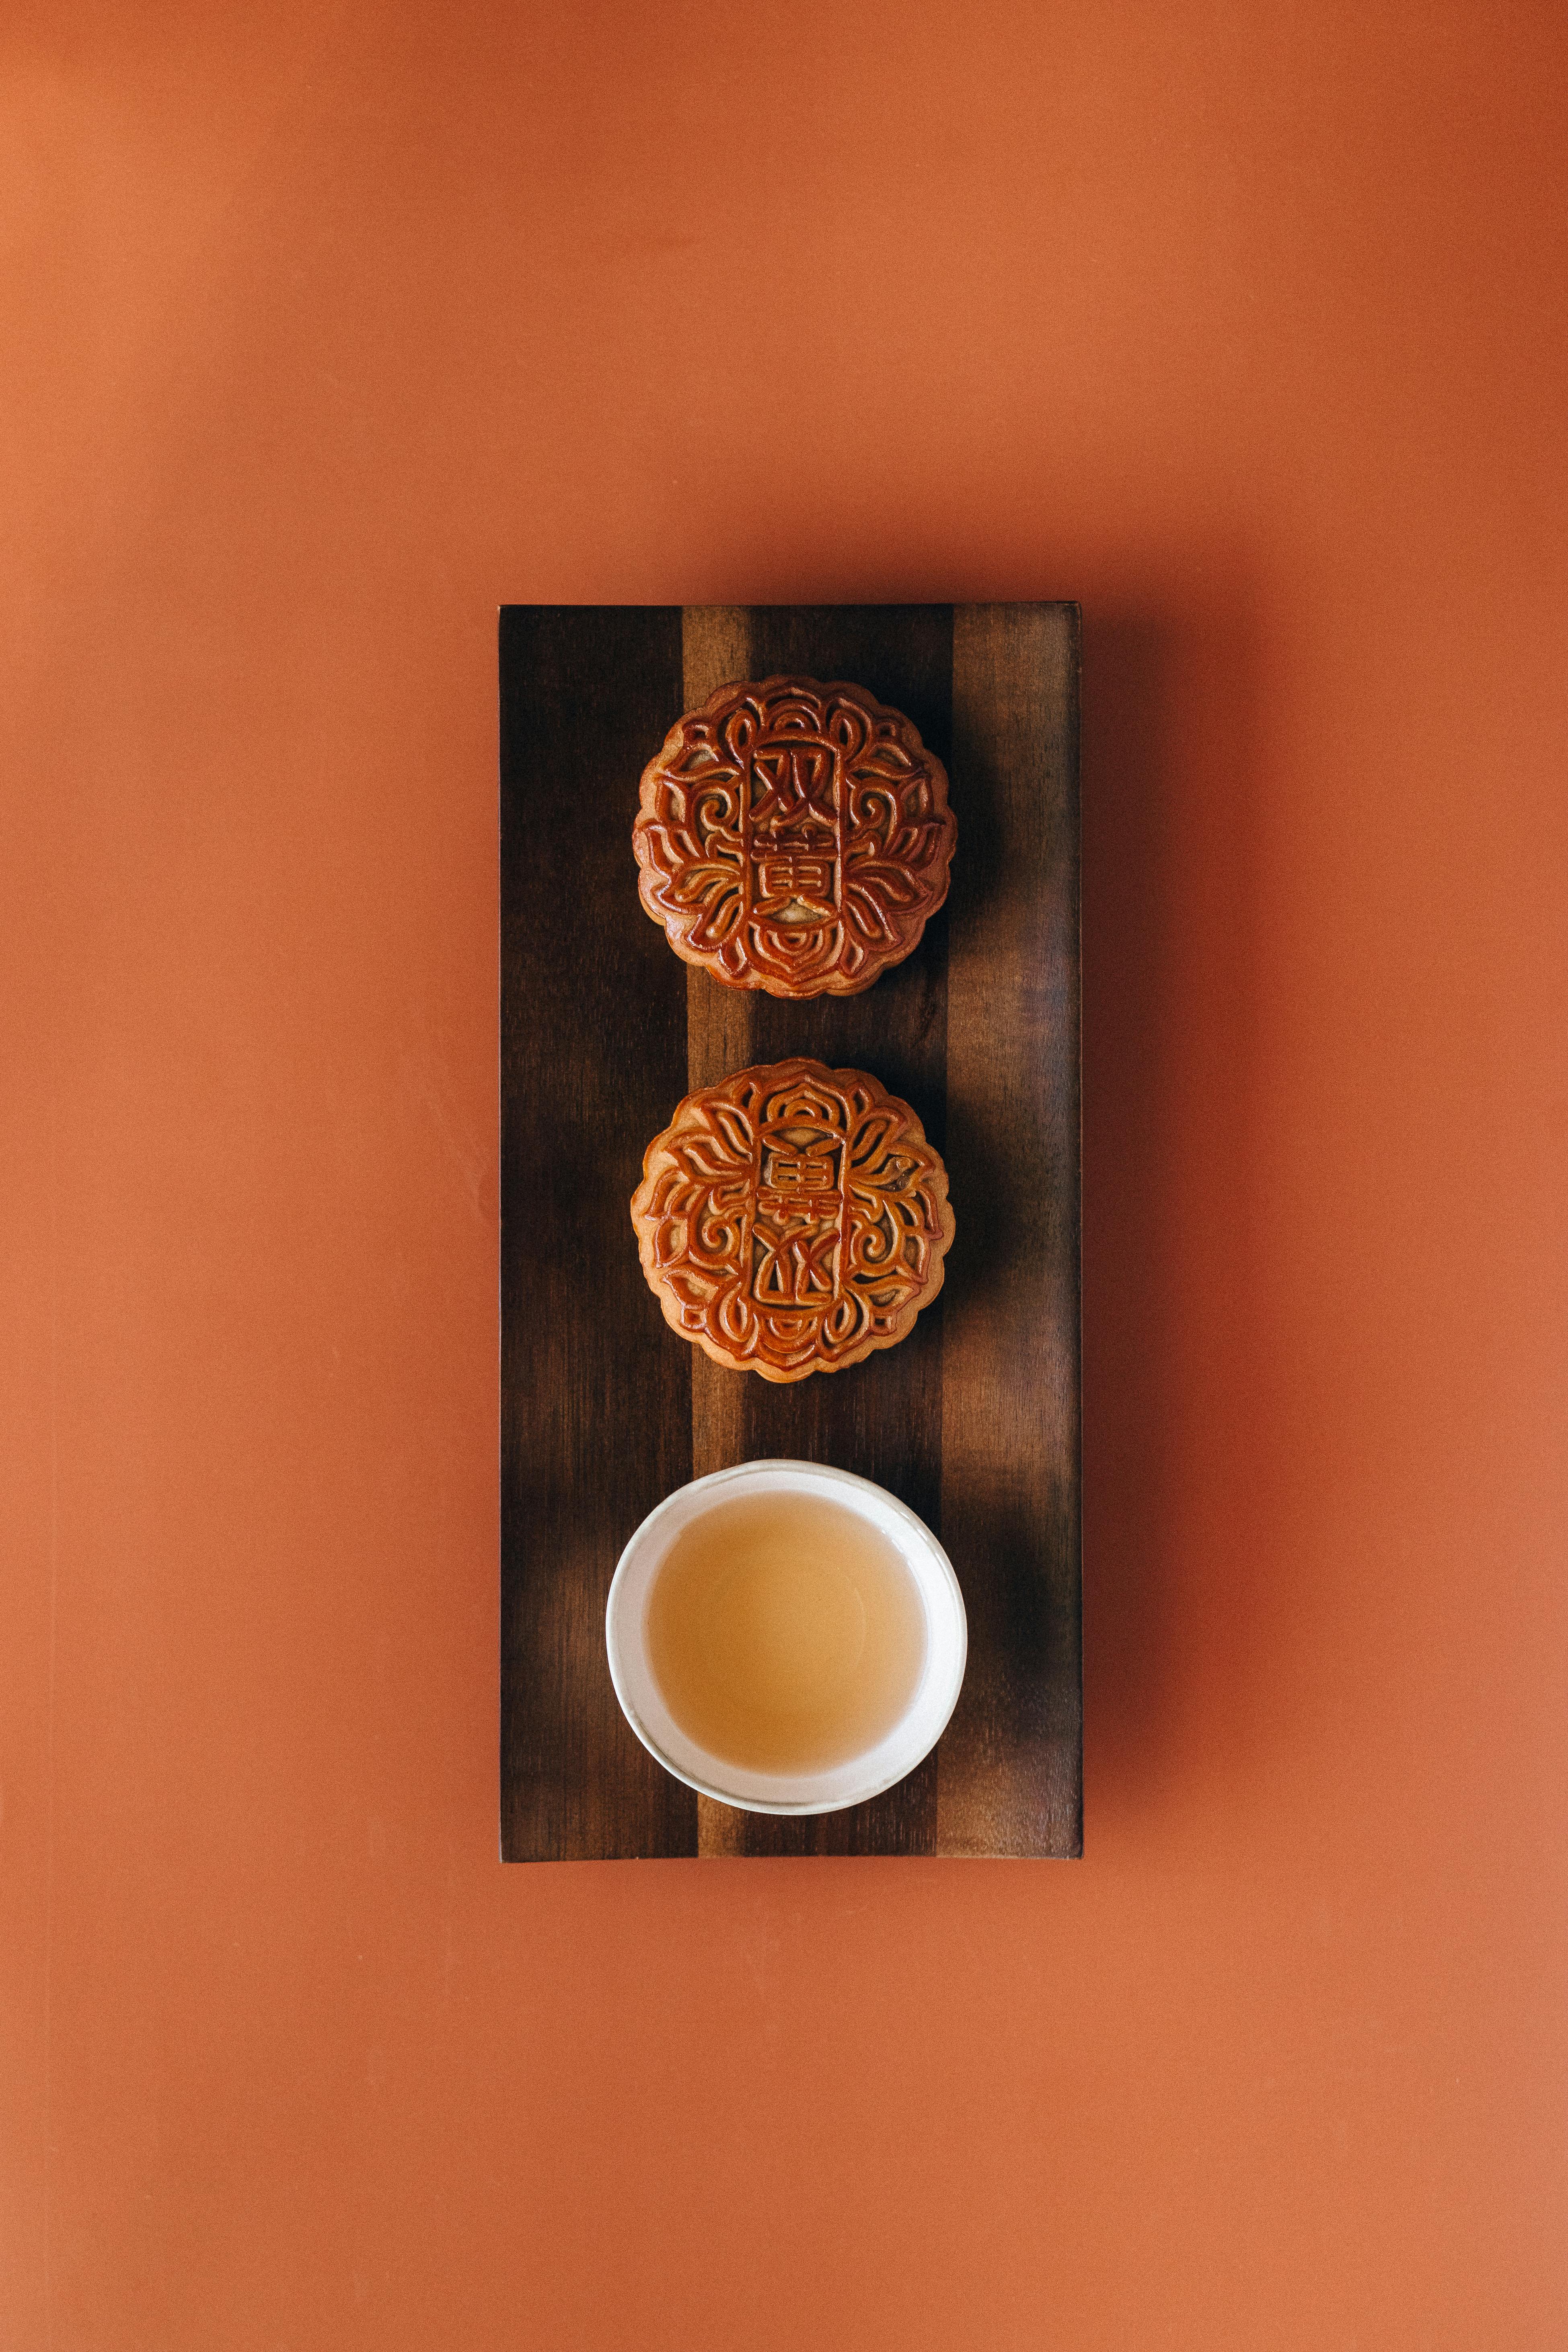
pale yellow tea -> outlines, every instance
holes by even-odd
[[[926,1652],[925,1613],[912,1574],[894,1544],[858,1514],[819,1497],[796,1493],[742,1496],[715,1507],[683,1529],[656,1575],[647,1609],[648,1656],[670,1712],[686,1735],[717,1758],[754,1771],[798,1773],[829,1769],[874,1746],[899,1720],[920,1682]]]

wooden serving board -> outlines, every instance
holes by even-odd
[[[1063,1856],[1081,1852],[1079,1573],[1078,609],[1061,604],[896,607],[507,607],[501,611],[501,1852],[514,1861],[834,1853]],[[603,1613],[618,1552],[645,1514],[683,1481],[744,1459],[817,1458],[869,1476],[905,1499],[942,1538],[964,1591],[971,1644],[963,1696],[936,1752],[900,1785],[861,1808],[803,1820],[744,1814],[700,1798],[654,1762],[619,1715],[605,1661]],[[858,683],[910,717],[949,769],[959,835],[950,899],[912,955],[861,995],[795,1003],[724,988],[677,958],[640,905],[630,839],[641,772],[675,720],[726,680],[784,673]],[[943,1294],[901,1344],[842,1372],[781,1386],[720,1368],[669,1329],[643,1279],[627,1208],[646,1149],[688,1091],[753,1063],[800,1054],[868,1070],[911,1104],[946,1159],[958,1227]]]

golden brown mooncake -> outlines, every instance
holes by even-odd
[[[911,952],[947,894],[955,835],[945,771],[910,720],[855,685],[785,677],[726,685],[677,723],[644,772],[634,836],[643,904],[685,961],[709,969],[721,982],[790,998],[858,992]]]
[[[943,1164],[911,1108],[866,1073],[798,1057],[747,1069],[685,1097],[668,1128],[650,1143],[631,1209],[643,1269],[670,1327],[723,1366],[781,1383],[845,1368],[906,1338],[920,1310],[939,1293],[954,1228]]]

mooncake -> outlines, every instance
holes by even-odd
[[[910,953],[947,895],[955,836],[945,769],[908,719],[856,685],[781,677],[726,685],[679,720],[643,774],[634,838],[642,902],[679,955],[726,984],[789,998],[858,992]]]
[[[668,1128],[648,1145],[631,1211],[644,1272],[671,1328],[722,1365],[779,1383],[843,1369],[903,1339],[941,1288],[954,1227],[943,1163],[912,1109],[866,1073],[798,1058],[747,1069],[685,1097]]]

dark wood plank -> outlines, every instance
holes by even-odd
[[[716,1368],[696,1378],[697,1452],[710,1468],[732,1461],[776,1456],[825,1461],[876,1479],[938,1528],[941,1509],[942,1308],[925,1310],[908,1340],[847,1370],[784,1388]],[[834,1066],[865,1067],[912,1104],[939,1149],[943,1139],[946,912],[931,923],[916,952],[859,996],[795,1003],[748,991],[740,1005],[714,1001],[739,996],[695,972],[689,982],[689,1079],[696,1085],[750,1063],[809,1054]],[[796,673],[858,683],[908,715],[945,763],[951,759],[952,609],[946,606],[689,609],[686,630],[688,707],[730,676]],[[870,1804],[827,1815],[785,1819],[702,1805],[703,1854],[930,1853],[936,1844],[938,1760],[934,1754],[901,1784]]]
[[[668,1333],[641,1276],[627,1207],[646,1147],[686,1089],[687,1013],[684,970],[639,907],[630,841],[641,769],[683,708],[679,608],[521,608],[501,613],[502,1491],[502,1855],[514,1861],[696,1853],[696,1796],[648,1757],[620,1716],[605,1664],[603,1610],[618,1550],[647,1511],[691,1475],[691,1352]]]
[[[937,1849],[951,1855],[1073,1855],[1082,1851],[1079,1568],[1078,611],[1065,604],[959,607],[954,619],[953,733],[963,856],[954,864],[948,976],[946,1153],[954,1200],[985,1206],[960,1218],[944,1297],[944,1397],[942,1482],[942,1535],[963,1587],[971,1639],[964,1686],[942,1747]]]

